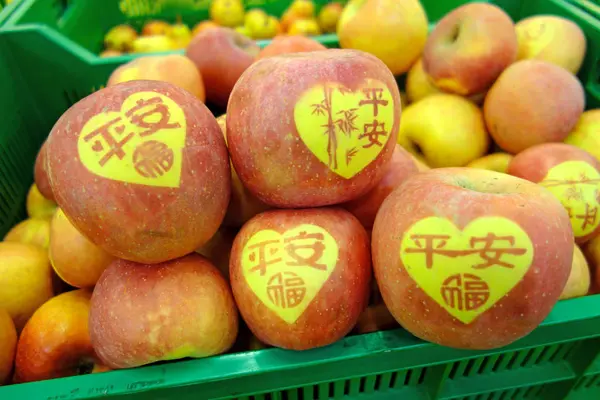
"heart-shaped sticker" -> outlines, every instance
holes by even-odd
[[[559,199],[568,212],[575,237],[583,237],[595,231],[600,223],[600,217],[597,213],[600,202],[600,173],[591,165],[582,161],[568,161],[559,164],[551,168],[540,184],[552,192],[555,197]]]
[[[303,93],[294,108],[295,125],[301,139],[311,152],[332,171],[344,178],[349,179],[356,175],[376,159],[386,145],[394,125],[394,110],[397,106],[389,89],[384,83],[373,79],[368,79],[354,91],[338,83],[327,83],[314,86]]]
[[[182,151],[185,146],[187,128],[184,112],[178,104],[167,96],[154,92],[138,92],[127,97],[121,106],[121,110],[99,113],[88,120],[78,136],[78,152],[81,162],[90,172],[104,178],[131,183],[162,187],[179,187],[182,167]]]
[[[403,265],[409,275],[425,293],[446,310],[451,315],[467,325],[489,309],[512,290],[521,280],[531,266],[534,250],[529,236],[518,224],[504,217],[481,217],[470,222],[461,232],[451,220],[438,217],[429,217],[416,222],[406,231],[401,240],[400,257]]]
[[[337,263],[339,249],[336,241],[326,230],[319,226],[310,224],[303,224],[286,231],[282,234],[273,230],[262,230],[256,233],[248,240],[243,249],[241,262],[243,274],[248,285],[261,301],[265,305],[287,323],[292,324],[299,318],[316,296],[332,273]]]

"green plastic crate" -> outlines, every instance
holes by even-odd
[[[535,399],[544,400],[591,400],[600,398],[600,295],[559,302],[541,326],[528,336],[505,348],[489,351],[467,351],[451,349],[420,341],[402,329],[348,337],[326,348],[300,352],[271,349],[169,363],[129,370],[0,387],[0,400],[27,399],[57,400],[108,397],[112,398],[167,399],[303,400],[318,399],[432,399],[497,400]],[[0,33],[0,199],[0,236],[24,216],[24,199],[32,180],[33,164],[38,148],[59,116],[71,105],[104,84],[113,69],[131,58],[102,59],[80,44],[76,44],[56,27],[69,18],[69,7],[82,1],[42,0],[35,1],[50,10],[68,4],[67,12],[55,13],[54,25],[31,19],[34,2],[23,0],[11,12]],[[581,25],[588,39],[589,51],[579,76],[586,89],[588,108],[600,106],[600,23],[578,6],[559,0],[494,0],[516,20],[537,14],[554,14],[568,17]],[[422,0],[432,23],[465,1],[461,0]],[[87,18],[78,14],[79,23],[88,23],[99,15]]]

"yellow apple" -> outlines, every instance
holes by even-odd
[[[413,154],[423,157],[427,165],[433,168],[463,166],[474,160],[483,156],[487,151],[490,141],[485,126],[482,113],[478,107],[470,101],[457,95],[447,94],[435,94],[427,97],[416,103],[409,105],[402,113],[398,143]]]
[[[467,164],[466,167],[490,170],[503,173],[507,173],[508,166],[513,158],[513,156],[507,153],[498,152],[490,154],[477,159]]]
[[[568,280],[559,298],[560,300],[584,296],[589,292],[591,280],[589,267],[585,257],[579,246],[574,245],[573,258],[573,262]]]
[[[50,220],[47,218],[29,218],[16,225],[8,232],[4,238],[4,242],[17,242],[29,244],[41,247],[43,249],[48,249],[50,233]]]
[[[29,190],[26,202],[26,205],[28,216],[32,218],[49,218],[53,215],[57,208],[57,204],[53,201],[44,197],[39,190],[36,184],[34,183]]]
[[[232,28],[243,24],[244,20],[244,7],[242,1],[238,0],[213,0],[210,5],[210,9],[209,11],[211,19],[220,25],[226,27],[230,27]]]
[[[12,370],[16,348],[17,342],[17,333],[12,319],[8,312],[1,308],[0,309],[0,385],[6,382]]]
[[[410,69],[406,78],[406,90],[408,98],[412,102],[416,102],[430,95],[444,93],[444,92],[436,87],[430,80],[423,68],[422,58],[419,58]]]
[[[594,109],[584,112],[581,116],[575,127],[565,140],[565,143],[571,144],[584,150],[591,154],[600,161],[600,109]]]

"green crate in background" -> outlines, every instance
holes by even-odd
[[[572,3],[578,6],[582,9],[600,19],[600,0],[568,0]]]
[[[271,349],[156,365],[142,368],[10,386],[0,388],[0,400],[29,399],[57,400],[107,397],[139,399],[227,399],[244,400],[377,399],[512,400],[525,399],[548,400],[600,400],[600,295],[559,302],[544,323],[530,335],[505,348],[489,351],[464,351],[447,348],[420,341],[401,329],[349,337],[325,348],[302,352]],[[8,13],[0,33],[0,236],[25,216],[24,205],[26,193],[32,182],[33,164],[39,147],[60,115],[70,106],[103,85],[113,69],[135,56],[101,59],[93,53],[104,31],[120,21],[132,21],[114,7],[117,1],[97,0],[23,0]],[[579,6],[560,0],[493,0],[517,20],[538,14],[564,15],[582,27],[588,40],[588,52],[579,77],[586,90],[588,108],[600,107],[600,22]],[[453,8],[467,2],[462,0],[421,0],[432,24]],[[336,35],[330,35],[330,46],[336,46]],[[75,31],[90,37],[74,37]]]

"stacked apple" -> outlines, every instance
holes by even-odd
[[[595,111],[584,112],[584,91],[575,77],[585,53],[585,37],[576,25],[559,17],[534,17],[515,24],[499,7],[476,2],[451,11],[428,35],[426,15],[418,0],[352,0],[337,25],[341,46],[357,49],[329,49],[303,36],[279,37],[261,51],[252,40],[231,28],[209,27],[196,34],[183,55],[143,57],[117,68],[104,88],[76,103],[57,121],[39,153],[27,206],[30,218],[14,227],[0,244],[0,381],[10,377],[13,361],[15,383],[143,365],[163,360],[210,356],[232,350],[244,323],[253,334],[247,348],[278,347],[297,350],[326,346],[352,332],[363,333],[401,325],[419,338],[455,348],[488,349],[510,344],[535,329],[559,299],[586,295],[590,288],[590,270],[600,266],[600,172]],[[406,73],[409,104],[403,111],[401,93],[394,75]],[[203,101],[226,107],[226,114],[214,118]],[[549,37],[538,32],[562,32]]]

